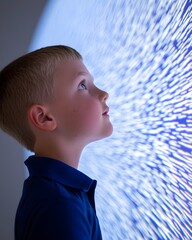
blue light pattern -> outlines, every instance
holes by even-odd
[[[96,84],[109,92],[110,96],[109,100],[111,120],[114,126],[114,134],[109,138],[89,145],[84,151],[81,162],[80,169],[98,180],[96,200],[97,204],[97,212],[105,240],[182,239],[187,240],[192,239],[192,111],[192,86],[191,63],[192,23],[191,25],[192,7],[192,0],[177,0],[173,1],[163,0],[117,0],[95,1],[78,0],[68,1],[50,1],[43,16],[31,47],[32,49],[55,44],[65,44],[74,47],[81,52],[88,68],[95,78]]]

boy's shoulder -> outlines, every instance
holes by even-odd
[[[91,205],[87,200],[87,195],[94,195],[94,191],[96,187],[97,182],[78,170],[58,160],[45,157],[41,157],[31,156],[25,162],[26,165],[29,171],[29,177],[25,181],[24,185],[23,198],[30,196],[30,199],[34,199],[33,202],[35,201],[43,204],[45,202],[51,202],[56,200],[61,201],[68,201],[77,203],[79,205]]]
[[[96,239],[101,239],[101,234],[99,224],[95,212],[94,195],[92,188],[96,186],[95,180],[92,180],[85,176],[77,170],[67,166],[55,160],[31,158],[26,164],[29,168],[30,176],[25,180],[23,194],[17,211],[16,220],[16,229],[25,228],[25,232],[30,232],[31,227],[33,227],[33,232],[30,239],[49,239],[50,235],[54,234],[54,239],[66,239],[67,235],[71,239],[91,239],[92,234],[96,236]],[[62,178],[62,172],[69,175]],[[75,181],[80,179],[81,175],[81,182],[76,183]],[[74,174],[78,177],[74,181]],[[92,184],[88,188],[88,182]],[[69,169],[66,173],[64,169]],[[83,182],[86,178],[87,183]]]

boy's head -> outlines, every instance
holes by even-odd
[[[0,73],[0,127],[9,134],[14,137],[29,150],[34,151],[34,145],[37,137],[36,130],[40,130],[40,134],[47,131],[54,131],[59,135],[64,134],[69,139],[82,137],[87,142],[107,136],[111,133],[112,127],[108,120],[107,109],[105,101],[108,97],[107,93],[100,90],[93,84],[93,80],[87,69],[83,64],[81,55],[75,50],[66,46],[53,46],[43,48],[27,54],[14,61],[4,68]]]
[[[30,106],[35,103],[43,103],[51,101],[53,97],[53,77],[57,67],[60,62],[66,59],[82,59],[81,55],[75,50],[66,46],[53,46],[49,47],[46,47],[27,54],[17,59],[4,68],[0,73],[0,127],[6,132],[14,137],[23,145],[33,151],[34,140],[34,136],[29,126],[27,118],[27,111]]]

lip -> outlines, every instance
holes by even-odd
[[[108,115],[109,111],[109,107],[107,107],[103,113],[102,115],[106,116],[110,116]]]

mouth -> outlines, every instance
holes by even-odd
[[[103,113],[102,115],[105,116],[110,116],[108,115],[109,111],[109,107],[107,107]]]

